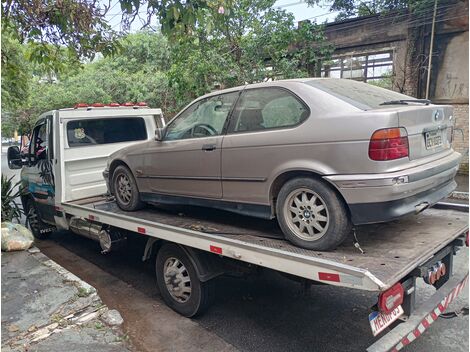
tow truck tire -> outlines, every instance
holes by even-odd
[[[33,235],[36,239],[43,240],[47,238],[52,233],[51,226],[43,222],[40,217],[34,202],[32,199],[28,199],[25,205],[26,225],[31,231]]]
[[[191,260],[182,248],[174,244],[165,244],[159,249],[156,259],[156,274],[158,287],[164,301],[169,307],[178,313],[186,317],[192,317],[202,314],[209,306],[212,300],[213,294],[213,284],[211,281],[201,282],[198,277],[196,270]]]
[[[320,180],[314,178],[304,177],[288,180],[282,187],[277,197],[276,210],[277,219],[286,239],[296,245],[306,249],[323,251],[335,249],[338,246],[347,238],[351,230],[351,224],[345,204],[330,187]]]
[[[141,209],[144,205],[140,198],[140,196],[136,181],[131,171],[125,165],[119,165],[114,171],[112,177],[112,181],[113,193],[115,197],[116,201],[118,205],[122,210],[129,211],[135,211]]]

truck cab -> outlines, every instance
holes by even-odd
[[[44,113],[38,118],[32,131],[22,139],[21,147],[11,146],[8,151],[8,164],[11,169],[21,169],[21,201],[34,236],[41,238],[56,228],[68,229],[68,222],[57,214],[57,210],[62,203],[106,194],[107,188],[102,173],[105,168],[108,156],[119,149],[132,144],[154,139],[156,129],[164,127],[165,123],[161,109],[152,109],[141,103],[122,106],[97,104],[90,106],[81,103],[73,108],[55,110]]]

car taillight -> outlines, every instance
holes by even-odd
[[[398,159],[409,156],[409,147],[407,133],[404,128],[390,128],[388,129],[383,129],[375,131],[371,137],[369,145],[369,158],[376,161],[382,161]]]
[[[384,313],[388,314],[396,308],[403,303],[404,295],[404,291],[403,286],[399,283],[397,283],[391,287],[391,288],[384,292],[379,295],[378,306],[379,310]]]

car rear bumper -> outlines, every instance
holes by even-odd
[[[350,204],[349,206],[351,213],[351,220],[356,225],[389,221],[411,213],[417,213],[433,205],[449,195],[456,187],[456,182],[452,180],[444,184],[421,193],[401,199],[385,202],[354,204]]]
[[[363,224],[388,221],[410,213],[417,212],[436,203],[449,195],[457,187],[454,178],[458,170],[461,154],[454,152],[449,155],[433,162],[397,172],[382,174],[348,175],[340,175],[326,176],[325,178],[336,186],[348,205],[351,211],[352,220],[354,224]]]

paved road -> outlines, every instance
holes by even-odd
[[[242,279],[226,277],[217,279],[217,296],[213,306],[204,316],[196,319],[187,319],[179,316],[168,309],[160,298],[156,285],[153,262],[140,262],[144,244],[137,239],[131,241],[128,251],[101,255],[98,244],[68,232],[54,233],[49,240],[37,243],[38,247],[48,256],[73,273],[96,287],[105,304],[120,311],[125,319],[125,327],[137,351],[189,351],[283,351],[362,351],[374,341],[367,320],[369,309],[376,301],[377,295],[349,289],[343,289],[326,286],[313,286],[309,293],[303,292],[301,285],[275,272],[264,270],[257,276]],[[467,315],[449,320],[440,319],[419,339],[411,344],[407,351],[427,352],[432,351],[460,352],[469,350],[468,336],[469,320]],[[468,270],[468,249],[463,249],[456,258],[456,268],[460,271]],[[450,310],[468,305],[468,291],[452,303]],[[434,289],[421,285],[418,291],[421,297],[429,296]]]

